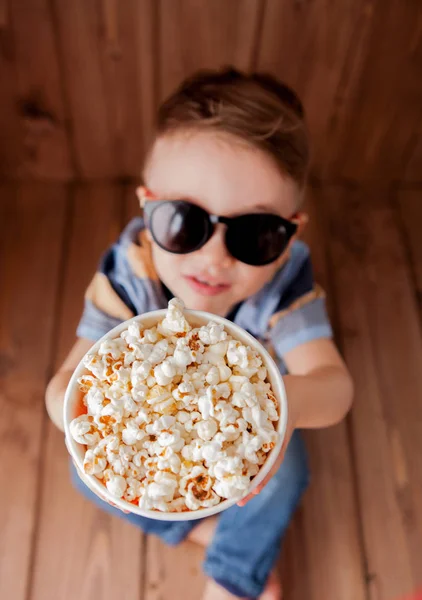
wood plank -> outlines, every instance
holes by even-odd
[[[24,135],[22,123],[19,119],[16,101],[17,95],[17,86],[14,42],[12,32],[9,11],[7,5],[4,1],[1,7],[0,25],[0,129],[2,136],[2,142],[0,146],[0,177],[4,179],[11,179],[21,177],[22,171],[23,139]]]
[[[155,16],[153,0],[127,0],[123,3],[116,0],[103,0],[101,4],[102,32],[100,39],[100,50],[105,79],[107,95],[110,106],[109,121],[110,130],[119,177],[128,177],[139,178],[144,156],[152,139],[157,99],[155,97],[157,61],[155,50],[156,43],[154,38]]]
[[[419,509],[422,504],[422,468],[419,449],[422,432],[422,375],[419,367],[422,357],[422,342],[408,266],[397,230],[395,216],[384,191],[368,190],[342,191],[336,188],[327,191],[331,258],[334,267],[335,289],[341,334],[346,357],[355,381],[356,391],[355,405],[351,417],[354,449],[371,600],[392,600],[411,592],[421,581],[420,565],[422,561],[422,516]]]
[[[160,73],[159,98],[162,99],[174,90],[184,77],[198,69],[215,68],[230,64],[246,70],[252,67],[259,29],[260,3],[256,0],[233,0],[229,3],[224,0],[213,0],[213,2],[198,2],[194,0],[160,0],[160,8],[159,39]]]
[[[415,137],[410,149],[409,157],[405,165],[403,180],[408,183],[420,183],[422,180],[422,119],[415,133]]]
[[[277,566],[278,574],[281,580],[283,592],[289,600],[313,599],[316,595],[316,590],[312,591],[311,584],[311,579],[307,574],[310,572],[304,527],[303,504],[298,508],[294,517],[287,531],[282,544],[282,552],[279,562]],[[330,600],[328,595],[326,600]]]
[[[304,498],[303,505],[288,534],[283,552],[282,578],[287,597],[293,600],[319,600],[323,598],[327,600],[363,600],[366,596],[364,580],[362,548],[360,542],[359,520],[354,478],[346,422],[327,429],[304,432],[309,456],[311,475],[311,485]],[[321,212],[322,190],[310,190],[307,209],[310,215],[308,230],[305,237],[311,249],[316,280],[327,290],[331,317],[335,324],[335,308],[333,304],[330,275],[326,255],[326,236]]]
[[[422,67],[422,5],[417,2],[403,2],[399,0],[391,0],[387,2],[365,2],[364,9],[368,14],[371,24],[363,59],[360,64],[345,72],[344,76],[348,78],[348,72],[354,73],[350,79],[347,106],[332,119],[335,129],[326,141],[330,149],[329,172],[336,176],[362,182],[393,181],[400,179],[406,167],[409,145],[413,143],[415,129],[420,130],[422,119],[422,88],[420,74]],[[352,43],[359,43],[360,31],[357,31]]]
[[[83,600],[114,600],[118,597],[127,600],[141,598],[143,535],[138,529],[97,509],[74,490],[69,479],[69,459],[63,443],[63,435],[49,423],[44,459],[44,473],[31,600],[70,600],[76,598]],[[100,255],[119,233],[121,226],[121,194],[118,188],[107,185],[79,186],[74,193],[72,215],[68,225],[70,233],[60,306],[60,323],[55,364],[56,369],[74,341],[76,325],[80,316],[84,291],[95,270]],[[52,553],[52,548],[61,549]]]
[[[295,89],[299,94],[304,104],[313,147],[313,173],[320,177],[325,175],[328,159],[335,155],[338,150],[336,145],[333,149],[328,141],[340,115],[350,115],[349,98],[350,92],[349,88],[365,52],[372,15],[373,0],[348,0],[341,2],[328,3],[324,0],[293,2],[281,2],[277,0],[267,0],[257,66],[261,70],[270,71]],[[353,155],[361,156],[354,146],[351,150]],[[370,121],[365,121],[365,126],[370,128]]]
[[[202,595],[205,584],[205,577],[201,569],[201,563],[204,557],[204,551],[197,545],[191,542],[184,542],[179,546],[170,548],[162,543],[159,539],[149,535],[147,544],[146,573],[145,586],[143,600],[198,600]]]
[[[40,454],[42,448],[45,417],[43,402],[52,350],[52,338],[55,319],[55,304],[64,230],[65,205],[62,186],[24,185],[17,187],[2,185],[0,189],[0,271],[2,275],[0,302],[0,414],[0,488],[2,492],[0,496],[0,597],[16,600],[25,600],[30,570],[39,486]]]
[[[74,152],[77,171],[82,178],[108,178],[118,176],[118,172],[110,128],[110,110],[100,56],[99,41],[101,20],[97,4],[83,0],[74,0],[70,2],[63,2],[59,0],[52,0],[59,43],[59,50],[62,57],[62,70],[65,92],[68,99],[72,124]]]
[[[57,52],[54,25],[48,0],[28,0],[24,2],[9,2],[11,27],[14,43],[14,59],[17,71],[17,96],[15,100],[24,132],[24,152],[21,159],[22,176],[38,179],[69,180],[74,174],[71,162],[69,133],[67,129],[68,116],[65,109],[60,69]]]
[[[408,249],[416,292],[420,314],[422,317],[422,241],[420,231],[422,220],[422,190],[399,190],[397,193],[397,208],[404,230],[404,238]]]

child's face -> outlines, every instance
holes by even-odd
[[[169,200],[184,199],[195,203],[211,214],[228,217],[250,213],[269,212],[290,219],[297,209],[298,201],[298,191],[293,181],[282,176],[270,159],[264,153],[225,137],[209,132],[179,134],[162,138],[156,141],[145,171],[145,184],[157,198]],[[202,310],[224,316],[236,304],[257,292],[270,280],[285,259],[287,251],[275,262],[265,266],[251,266],[238,261],[229,254],[224,243],[225,225],[218,223],[211,239],[200,249],[189,254],[172,254],[162,249],[152,241],[152,254],[156,270],[162,282],[191,309]],[[208,287],[199,282],[208,282]]]

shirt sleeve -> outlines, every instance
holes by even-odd
[[[277,355],[282,358],[287,352],[304,343],[317,339],[332,337],[332,330],[326,310],[325,294],[322,288],[314,282],[311,261],[308,251],[299,263],[291,265],[291,276],[289,284],[281,295],[278,305],[269,322],[270,326],[269,337]]]
[[[121,255],[122,251],[118,244],[114,244],[103,256],[98,269],[86,291],[84,309],[81,319],[77,328],[77,336],[96,341],[122,322],[133,317],[136,311],[130,299],[124,277],[122,279],[122,270],[118,267],[122,259]]]

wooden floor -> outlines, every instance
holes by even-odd
[[[309,191],[311,219],[307,239],[311,245],[318,279],[326,289],[338,341],[356,382],[356,403],[347,421],[334,428],[306,433],[313,474],[313,483],[288,533],[280,566],[283,576],[286,600],[398,600],[409,597],[422,587],[422,343],[421,330],[422,284],[422,191],[361,190],[333,186]],[[0,599],[5,600],[191,600],[199,598],[204,584],[201,568],[202,552],[190,543],[169,550],[153,537],[147,538],[130,526],[95,509],[72,489],[68,476],[68,461],[61,434],[49,423],[43,405],[45,385],[73,342],[75,327],[81,311],[83,293],[102,251],[136,210],[132,189],[102,184],[86,186],[1,185],[0,238],[0,533]]]

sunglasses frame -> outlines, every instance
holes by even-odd
[[[193,253],[203,247],[211,238],[215,230],[215,227],[219,222],[227,226],[226,236],[232,222],[240,218],[247,216],[254,216],[269,215],[277,219],[286,232],[286,249],[289,242],[298,230],[298,225],[292,221],[271,213],[247,213],[233,217],[227,217],[210,214],[206,210],[190,201],[181,199],[175,200],[162,200],[156,199],[150,194],[143,196],[141,204],[145,218],[145,225],[149,230],[155,242],[159,247],[168,252],[180,255]],[[170,250],[160,243],[156,238],[150,225],[154,213],[159,207],[169,203],[174,204],[180,203],[184,205],[190,205],[203,212],[207,219],[208,226],[204,237],[199,244],[187,252],[179,252]],[[245,262],[232,254],[229,249],[226,241],[226,249],[237,260],[251,266],[264,266],[276,261],[279,256],[286,250],[284,248],[277,257],[266,262],[255,265]]]

